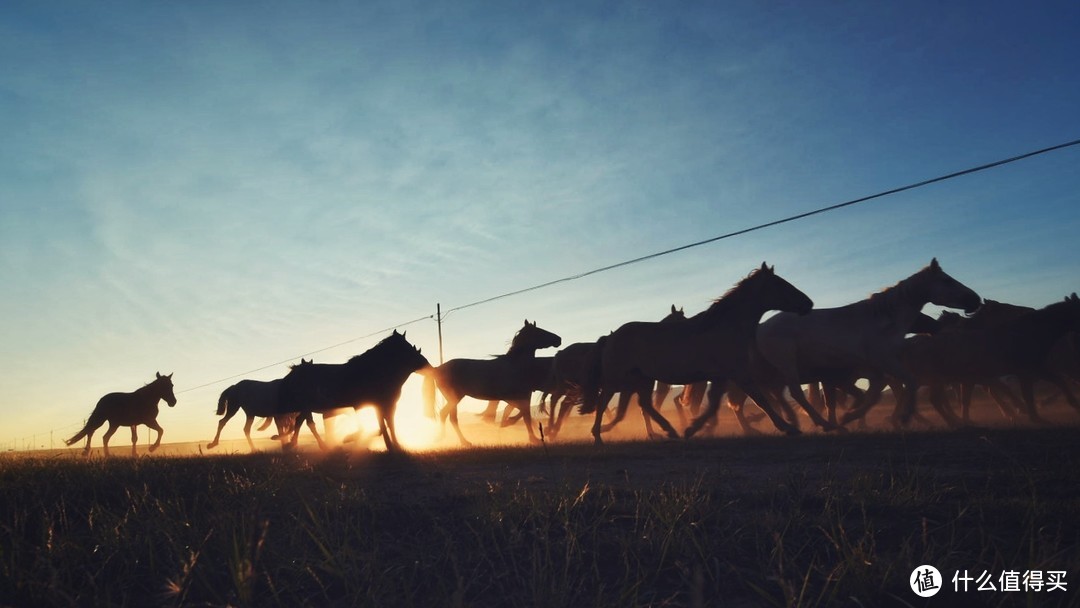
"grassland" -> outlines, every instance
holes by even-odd
[[[685,606],[957,606],[1080,606],[1080,453],[1077,428],[1051,429],[706,439],[686,442],[616,443],[598,449],[582,444],[432,452],[399,456],[382,453],[266,454],[179,458],[6,457],[0,460],[0,604],[15,606]],[[907,583],[912,570],[920,564],[933,564],[950,580],[953,572],[1065,570],[1068,591],[951,593],[952,584],[929,601],[914,596]]]

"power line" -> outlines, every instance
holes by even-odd
[[[994,168],[1043,154],[1059,150],[1080,144],[1080,138],[1072,141],[1033,151],[985,164],[876,193],[871,195],[824,207],[720,235],[714,237],[602,267],[480,300],[448,309],[447,314],[453,312],[575,280],[711,243],[718,241],[847,207],[932,184]]]

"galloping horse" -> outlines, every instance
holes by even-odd
[[[905,351],[909,365],[920,382],[931,387],[931,403],[940,410],[945,406],[943,385],[952,382],[989,383],[1006,375],[1015,375],[1020,383],[1022,402],[1032,422],[1041,421],[1035,408],[1033,389],[1035,379],[1048,381],[1061,389],[1070,405],[1080,412],[1080,404],[1063,379],[1046,365],[1047,357],[1058,341],[1071,332],[1080,331],[1080,298],[1074,293],[1063,301],[1018,316],[985,329],[949,331],[908,341]]]
[[[158,401],[163,400],[172,408],[177,401],[173,391],[172,374],[163,376],[158,372],[154,381],[130,393],[109,393],[99,400],[82,430],[65,443],[70,446],[85,436],[87,440],[83,455],[89,455],[93,433],[107,421],[109,426],[103,437],[104,455],[109,456],[108,444],[111,437],[119,426],[131,426],[132,455],[136,455],[137,437],[137,425],[144,424],[157,432],[156,440],[148,450],[153,453],[160,445],[163,430],[156,420],[158,413]]]
[[[808,412],[814,410],[803,394],[799,384],[814,380],[813,375],[819,370],[864,370],[890,377],[904,387],[913,386],[917,381],[902,362],[901,351],[906,334],[925,304],[930,303],[949,308],[961,308],[969,312],[976,310],[982,302],[979,295],[944,272],[935,257],[929,265],[907,278],[867,299],[837,308],[816,309],[803,316],[781,313],[763,322],[757,331],[757,349],[766,361],[776,368],[792,396]],[[914,391],[905,390],[901,421],[906,423],[914,412]]]
[[[394,415],[402,386],[411,374],[431,366],[420,350],[407,341],[405,335],[394,330],[392,334],[367,351],[342,364],[307,364],[295,366],[283,380],[280,389],[279,414],[300,412],[295,423],[290,444],[296,446],[302,420],[314,429],[311,412],[323,412],[346,407],[358,409],[368,404],[377,408],[380,430],[388,451],[400,449],[394,428]]]
[[[595,359],[590,368],[583,390],[585,400],[583,412],[596,412],[592,433],[597,444],[602,443],[601,430],[603,412],[612,393],[618,390],[637,393],[640,406],[674,439],[679,436],[667,420],[654,409],[652,402],[653,383],[685,384],[709,380],[713,382],[709,395],[709,405],[712,412],[718,405],[725,384],[730,379],[740,384],[765,407],[767,402],[753,384],[749,369],[748,354],[761,316],[767,311],[776,309],[804,313],[812,309],[812,300],[763,264],[705,310],[683,321],[627,323],[599,340]],[[688,437],[698,430],[692,425],[687,431]],[[771,417],[777,415],[768,408]]]
[[[552,365],[550,382],[551,406],[549,422],[549,437],[556,437],[566,416],[573,406],[581,402],[581,391],[597,342],[584,342],[572,344],[556,354]],[[603,430],[608,431],[624,418],[631,393],[621,393],[615,417]],[[686,320],[684,310],[671,305],[670,313],[662,319],[661,323]],[[670,388],[670,384],[658,382],[656,404],[661,405]],[[653,436],[651,418],[642,410],[649,438]]]
[[[291,432],[296,416],[296,412],[285,414],[279,412],[279,398],[282,379],[265,382],[252,380],[243,380],[227,388],[221,393],[218,404],[217,415],[224,416],[218,423],[217,432],[213,440],[207,445],[207,449],[214,449],[219,443],[221,432],[229,420],[242,408],[247,417],[244,429],[245,436],[252,452],[256,450],[251,437],[251,428],[256,417],[266,417],[268,422],[272,420],[277,424],[278,433],[276,437],[285,445],[286,433]],[[313,361],[301,359],[301,363],[290,368],[312,364]]]
[[[468,359],[452,359],[433,369],[424,379],[423,390],[426,414],[430,417],[435,418],[435,389],[442,393],[447,402],[440,414],[440,421],[444,428],[448,417],[462,445],[471,445],[462,434],[458,421],[458,403],[466,396],[484,400],[503,400],[521,412],[531,441],[539,441],[532,428],[530,402],[535,383],[533,368],[536,349],[561,346],[561,337],[527,321],[514,337],[507,353],[486,360]]]

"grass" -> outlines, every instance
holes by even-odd
[[[600,449],[578,444],[412,454],[278,454],[177,458],[0,458],[0,605],[221,606],[699,606],[901,606],[905,605],[1078,606],[1080,579],[1080,457],[1076,429],[752,438],[663,443],[617,443]],[[1067,570],[1068,592],[950,592],[953,571]],[[934,564],[946,577],[946,590],[928,602],[913,595],[906,579],[921,564]]]

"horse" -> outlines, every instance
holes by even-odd
[[[400,450],[394,427],[394,415],[403,385],[413,372],[422,372],[431,366],[419,349],[408,342],[405,333],[394,332],[367,351],[341,364],[307,364],[296,366],[282,380],[277,414],[299,412],[291,437],[290,445],[295,448],[302,420],[306,421],[314,433],[314,423],[311,417],[312,412],[328,412],[336,409],[350,407],[356,410],[370,404],[377,409],[380,429],[388,452]]]
[[[163,435],[163,430],[156,420],[158,413],[158,402],[163,399],[169,407],[174,407],[177,401],[173,391],[172,374],[164,375],[156,372],[156,379],[148,384],[132,392],[126,393],[117,392],[107,394],[99,400],[82,430],[64,443],[69,446],[86,436],[86,445],[83,451],[84,456],[89,455],[93,433],[107,421],[109,426],[103,437],[104,455],[109,456],[108,442],[119,426],[131,426],[132,448],[132,455],[136,455],[137,439],[137,425],[144,424],[157,432],[156,440],[148,450],[153,453],[159,446]]]
[[[511,341],[511,345],[505,354],[484,360],[459,358],[449,360],[424,376],[423,391],[426,415],[435,418],[435,400],[436,388],[445,397],[446,404],[438,415],[443,429],[448,416],[462,446],[471,446],[460,430],[458,419],[458,403],[466,396],[484,400],[506,401],[509,405],[518,409],[524,418],[530,441],[539,442],[532,428],[530,402],[535,383],[532,372],[536,349],[561,346],[561,337],[525,320],[524,324]]]
[[[924,305],[930,303],[949,308],[960,308],[970,313],[979,308],[981,300],[978,294],[943,271],[935,257],[929,265],[894,285],[857,302],[836,308],[815,309],[805,316],[780,313],[762,323],[757,330],[756,342],[757,352],[774,367],[796,401],[809,413],[814,410],[800,389],[801,383],[811,381],[821,370],[858,370],[890,377],[906,388],[917,381],[903,363],[901,353],[905,336]],[[914,392],[905,390],[901,421],[906,424],[914,412]]]
[[[592,353],[596,346],[596,342],[574,343],[555,354],[550,381],[551,407],[549,415],[549,435],[553,438],[557,435],[566,416],[574,405],[580,405],[581,400],[580,387],[584,384],[587,366],[592,359]],[[611,428],[625,416],[631,393],[620,393],[620,399],[614,420],[610,424]],[[686,319],[683,309],[671,305],[670,312],[660,322],[682,321]],[[661,404],[670,388],[669,384],[658,382],[656,403]],[[643,412],[648,435],[653,436],[651,418]]]
[[[533,391],[541,391],[546,395],[551,388],[550,384],[551,378],[551,369],[555,357],[534,357],[530,363],[527,374]],[[489,400],[486,408],[479,416],[487,422],[495,422],[497,411],[500,400]],[[500,426],[505,427],[512,425],[523,417],[521,411],[515,415],[511,415],[511,408],[505,408]],[[543,407],[543,397],[540,405]]]
[[[763,263],[704,311],[682,321],[626,323],[607,336],[600,338],[583,387],[584,398],[583,413],[596,412],[592,432],[595,444],[601,444],[602,420],[604,410],[613,391],[637,393],[640,407],[672,438],[680,437],[667,420],[653,408],[652,395],[654,380],[676,385],[710,380],[713,384],[709,396],[709,406],[714,413],[726,382],[730,379],[740,384],[765,408],[767,403],[750,379],[748,355],[761,316],[770,309],[807,313],[812,307],[812,300]],[[699,427],[692,425],[686,430],[689,438]]]
[[[207,445],[207,449],[213,449],[218,445],[223,428],[232,417],[242,408],[247,417],[244,429],[245,436],[249,444],[251,451],[255,452],[255,446],[251,438],[251,428],[256,417],[267,417],[267,425],[271,421],[276,422],[278,431],[275,437],[285,444],[287,432],[291,432],[297,413],[283,414],[279,412],[279,397],[282,378],[266,382],[245,379],[225,389],[220,395],[216,414],[224,417],[219,421],[214,439]],[[304,365],[310,365],[314,362],[302,359],[299,364],[289,369]]]
[[[1072,332],[1080,331],[1080,298],[1074,293],[1062,301],[1031,311],[983,329],[956,330],[908,340],[904,352],[907,365],[914,373],[919,382],[931,388],[931,403],[940,411],[947,408],[947,400],[944,396],[944,385],[952,382],[990,384],[1005,376],[1015,376],[1020,384],[1022,404],[1032,422],[1043,422],[1036,412],[1033,387],[1035,380],[1041,379],[1058,386],[1071,406],[1080,411],[1080,404],[1060,375],[1046,366],[1048,356],[1057,343]]]

